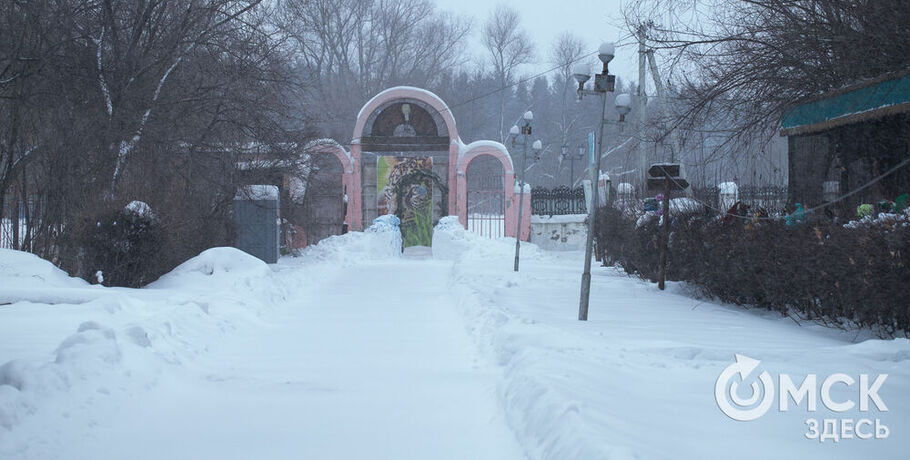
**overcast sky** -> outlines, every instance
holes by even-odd
[[[570,31],[585,41],[593,53],[602,41],[619,42],[624,32],[618,27],[621,22],[620,13],[621,0],[574,0],[570,1],[550,0],[529,0],[521,1],[511,0],[498,2],[487,0],[434,0],[440,9],[472,16],[474,24],[470,45],[471,52],[479,57],[483,56],[479,36],[484,21],[498,4],[506,4],[520,11],[522,25],[535,42],[538,63],[527,71],[539,72],[547,69],[551,66],[546,62],[549,51],[556,37],[563,32]],[[637,81],[637,48],[627,36],[622,42],[627,46],[618,47],[614,61],[610,65],[611,73],[618,75],[625,81]]]

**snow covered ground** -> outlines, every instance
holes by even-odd
[[[672,282],[666,292],[607,268],[595,269],[589,322],[576,321],[581,253],[550,253],[522,244],[521,273],[511,272],[514,241],[478,238],[447,220],[436,231],[432,256],[419,249],[397,256],[398,235],[386,228],[331,238],[271,267],[228,247],[206,251],[147,288],[138,290],[101,288],[67,276],[29,254],[2,250],[0,261],[0,458],[491,458],[597,459],[602,458],[903,458],[910,445],[910,340],[882,341],[696,299]],[[818,374],[818,385],[830,374],[845,373],[858,381],[851,386],[836,383],[830,393],[835,401],[858,400],[859,374],[889,374],[878,392],[889,410],[831,412],[819,400],[816,412],[806,413],[806,402],[783,413],[774,408],[753,422],[737,422],[723,414],[715,400],[715,383],[737,353],[762,361],[747,385],[762,371],[789,374],[797,384],[809,373]],[[826,419],[878,419],[891,430],[887,439],[809,440],[805,435],[807,418]]]

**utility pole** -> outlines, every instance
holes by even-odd
[[[646,47],[645,43],[646,31],[645,25],[640,25],[637,32],[639,45],[639,56],[638,82],[636,104],[635,110],[637,111],[639,120],[637,129],[639,161],[640,196],[643,200],[647,193],[648,165],[648,156],[643,138],[643,133],[646,122],[646,114],[647,96],[645,87],[646,85]]]

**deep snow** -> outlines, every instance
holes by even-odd
[[[589,322],[576,321],[582,254],[549,253],[523,243],[521,273],[511,272],[514,240],[486,240],[464,232],[452,218],[444,218],[434,235],[432,258],[417,249],[402,256],[392,250],[401,238],[389,221],[370,232],[333,237],[271,267],[229,247],[210,249],[143,290],[104,288],[73,279],[32,255],[0,250],[0,458],[583,458],[901,458],[910,447],[909,340],[875,340],[860,332],[842,332],[693,298],[683,286],[670,283],[666,293],[611,268],[595,268]],[[800,377],[808,373],[889,374],[880,392],[890,411],[832,413],[823,407],[809,415],[802,405],[783,414],[773,410],[753,422],[736,422],[722,414],[714,400],[714,384],[723,369],[733,363],[734,352],[759,359],[763,370]],[[891,429],[889,438],[822,443],[804,438],[806,417],[879,419]],[[832,393],[838,401],[851,397],[842,385]]]

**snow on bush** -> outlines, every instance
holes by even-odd
[[[335,235],[324,239],[315,245],[306,247],[301,255],[309,260],[334,263],[342,265],[353,265],[365,260],[380,260],[401,257],[402,237],[400,229],[400,221],[398,217],[388,214],[374,219],[372,225],[363,232],[351,232],[341,235]]]
[[[880,213],[876,215],[868,215],[858,220],[851,221],[844,225],[845,228],[858,229],[876,226],[892,228],[898,226],[905,227],[910,225],[910,207],[901,213]]]
[[[687,214],[704,213],[705,206],[698,201],[692,198],[684,197],[670,199],[670,211],[672,215],[683,214]]]
[[[83,278],[87,280],[97,280],[96,274],[100,271],[103,276],[103,284],[107,286],[118,286],[139,287],[151,281],[166,270],[161,249],[165,242],[164,231],[161,223],[146,203],[139,201],[133,201],[122,208],[106,212],[101,212],[87,221],[81,240],[85,252]]]
[[[151,219],[156,219],[155,215],[148,204],[142,201],[134,200],[125,206],[124,210],[129,214],[140,217]]]

